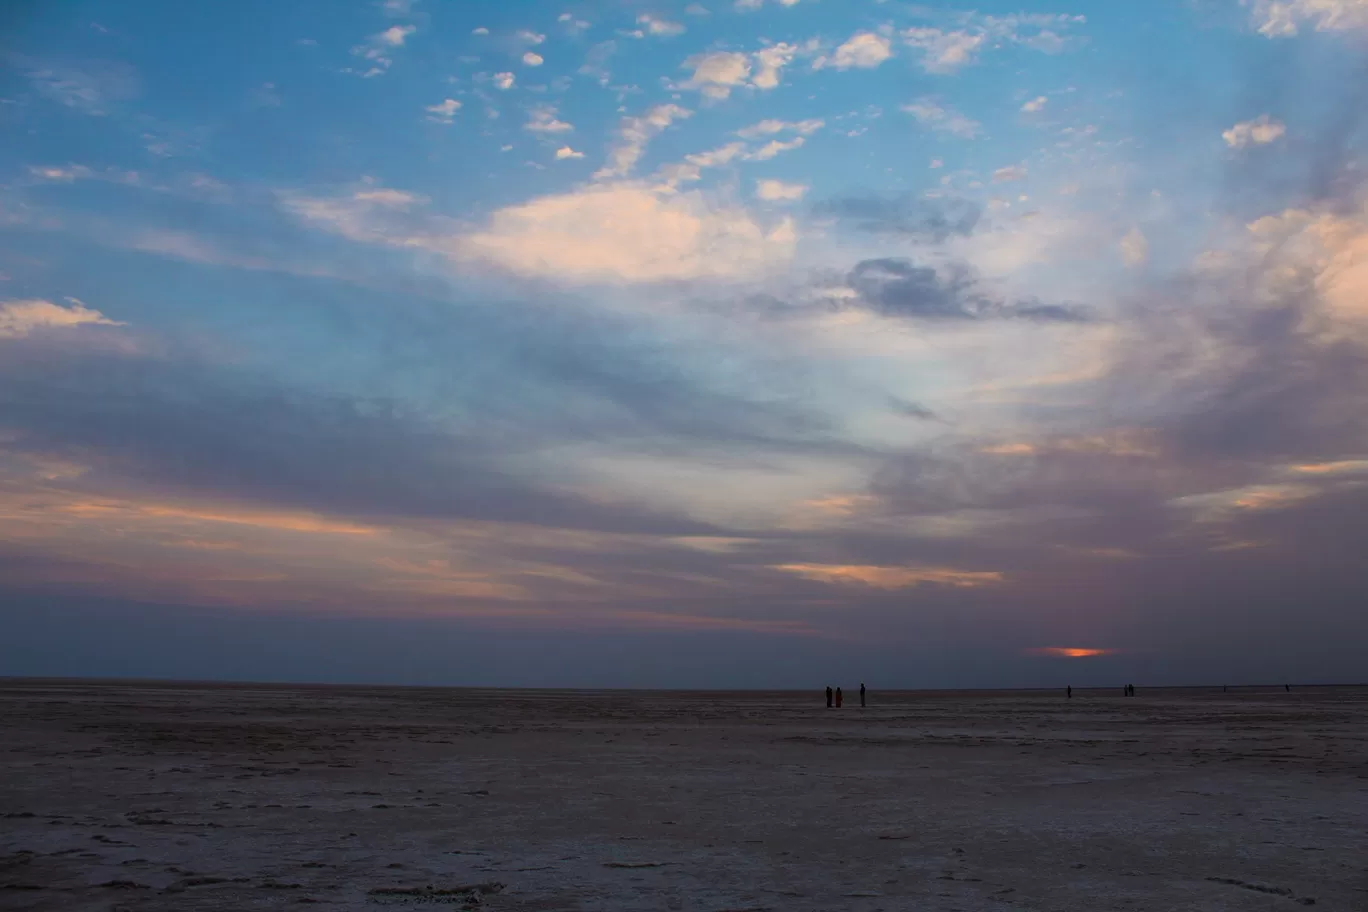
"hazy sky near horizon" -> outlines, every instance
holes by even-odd
[[[0,11],[0,638],[0,673],[607,686],[795,686],[863,675],[887,686],[1363,679],[1368,632],[1368,107],[1368,4],[1362,0],[1176,0],[915,4],[885,0],[179,2],[13,2]]]

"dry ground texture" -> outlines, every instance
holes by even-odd
[[[383,906],[502,910],[1131,910],[1368,910],[1368,689],[1151,690],[1125,700],[1119,690],[1058,693],[873,693],[870,708],[825,709],[821,694],[614,693],[0,681],[0,909],[121,910],[377,909]]]

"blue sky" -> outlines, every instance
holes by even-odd
[[[1117,680],[1343,680],[1361,674],[1368,572],[1354,545],[1368,530],[1368,241],[1361,92],[1368,9],[1361,0],[946,5],[854,0],[500,3],[394,0],[356,3],[27,3],[5,10],[0,59],[0,604],[14,615],[0,673],[159,674],[452,683],[800,686],[848,673],[899,685],[993,686]],[[482,643],[458,670],[434,644]]]

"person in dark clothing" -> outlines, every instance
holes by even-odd
[[[1290,692],[1290,684],[1285,684],[1285,690],[1286,692]]]
[[[1069,684],[1066,688],[1066,697],[1070,699],[1072,698],[1072,688]]]
[[[838,686],[835,692],[835,704],[837,708],[841,708],[843,699],[842,689]]]
[[[860,688],[860,704],[862,708],[866,706],[866,688],[864,683],[861,683]]]
[[[832,708],[833,704],[833,689],[829,686],[827,686],[825,691],[827,708]]]

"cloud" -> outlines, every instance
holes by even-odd
[[[11,299],[0,301],[0,338],[22,338],[42,329],[75,327],[85,325],[121,326],[126,324],[111,320],[97,310],[91,309],[76,299],[68,299],[69,307],[41,299]]]
[[[809,564],[781,564],[772,568],[810,580],[830,584],[851,585],[890,590],[913,588],[926,584],[958,588],[974,588],[999,584],[1005,581],[1005,575],[996,571],[963,571],[950,568]]]
[[[697,3],[691,3],[686,7],[684,11],[687,15],[702,16],[710,15],[709,9]]]
[[[1271,143],[1285,135],[1285,125],[1272,119],[1266,114],[1254,119],[1236,124],[1222,133],[1222,138],[1230,148],[1241,149],[1251,145],[1263,145]]]
[[[646,33],[654,36],[665,37],[675,37],[684,33],[686,29],[682,24],[658,18],[650,14],[642,14],[637,17],[637,24],[643,26]]]
[[[742,154],[746,148],[744,143],[734,142],[703,153],[697,153],[686,156],[686,161],[700,168],[716,167],[728,164]]]
[[[80,179],[86,179],[93,176],[91,169],[85,166],[72,164],[64,167],[60,166],[30,166],[28,170],[32,176],[45,180],[66,183],[70,183]]]
[[[685,61],[685,66],[694,69],[691,78],[685,83],[685,87],[698,89],[705,97],[716,100],[726,99],[733,88],[747,83],[751,73],[750,56],[744,53],[718,51],[692,57]]]
[[[595,45],[586,53],[585,62],[577,71],[580,75],[593,77],[603,86],[607,86],[612,78],[607,66],[608,61],[616,51],[617,47],[616,42],[609,40]]]
[[[702,195],[691,193],[659,194],[642,186],[609,183],[566,194],[543,197],[494,212],[486,229],[461,237],[457,251],[461,257],[483,260],[517,273],[576,283],[643,283],[697,280],[733,280],[757,275],[788,261],[793,251],[792,228],[785,222],[766,229],[742,209],[710,204]]]
[[[829,66],[839,70],[854,68],[875,68],[892,56],[891,42],[881,35],[871,32],[858,32],[839,46],[830,58],[821,58],[814,64],[814,68]]]
[[[400,47],[404,45],[408,36],[415,32],[416,28],[410,25],[392,26],[373,36],[373,40],[377,43],[393,47]]]
[[[744,142],[733,142],[704,152],[686,155],[684,163],[672,163],[661,166],[656,175],[664,181],[666,187],[672,187],[682,183],[700,180],[702,169],[724,166],[739,158],[747,148]]]
[[[952,236],[966,236],[973,232],[983,213],[978,204],[962,199],[928,200],[920,196],[887,197],[868,195],[841,197],[820,202],[814,209],[815,215],[853,222],[858,230],[875,233],[904,235],[937,243],[943,242]]]
[[[584,158],[584,153],[576,151],[568,146],[562,146],[556,150],[555,156],[557,160],[568,159],[580,159]]]
[[[796,45],[780,43],[755,52],[756,71],[751,84],[762,90],[773,89],[779,85],[782,69],[791,61],[799,49]]]
[[[408,225],[414,210],[426,204],[426,197],[394,189],[365,184],[360,188],[342,196],[330,197],[311,196],[299,193],[284,193],[279,197],[282,208],[304,222],[359,243],[391,245],[397,236],[403,244],[408,236]]]
[[[1027,113],[1037,113],[1041,111],[1046,107],[1049,99],[1045,96],[1039,96],[1021,105],[1020,111]]]
[[[1023,165],[1013,165],[997,169],[993,173],[992,179],[996,183],[1013,182],[1025,179],[1027,175],[1027,168]]]
[[[1010,319],[1046,323],[1085,323],[1089,316],[1076,308],[1059,305],[1046,305],[1030,300],[1008,304],[981,290],[977,277],[963,264],[942,272],[928,266],[919,266],[904,258],[880,258],[860,261],[845,276],[843,287],[854,293],[854,297],[844,296],[844,307],[856,306],[890,317],[950,320],[983,320]]]
[[[753,139],[791,131],[803,136],[808,136],[818,131],[825,125],[825,121],[821,119],[810,119],[802,121],[792,122],[775,119],[767,119],[748,127],[737,130],[735,135],[747,139]]]
[[[1018,45],[1045,53],[1057,53],[1065,49],[1070,40],[1062,34],[1086,19],[1082,16],[1039,14],[1012,14],[1000,16],[963,13],[956,16],[958,28],[946,28],[925,26],[905,29],[900,34],[905,44],[919,52],[921,65],[926,72],[936,74],[950,74],[977,61],[981,52],[1006,45]]]
[[[408,37],[416,31],[416,27],[411,25],[395,25],[370,36],[366,43],[352,48],[351,53],[369,62],[371,66],[360,74],[365,78],[383,75],[392,65],[393,59],[389,56],[393,50],[404,46]]]
[[[978,51],[985,43],[986,37],[983,33],[974,34],[964,31],[944,31],[937,28],[921,27],[907,29],[901,34],[906,44],[922,52],[921,62],[923,69],[929,73],[944,74],[951,73],[975,61]]]
[[[924,97],[915,102],[903,106],[902,110],[910,114],[923,124],[938,132],[948,133],[966,139],[978,138],[982,131],[981,124],[946,106],[943,106],[933,99]]]
[[[559,120],[557,116],[557,109],[552,105],[543,105],[535,108],[530,112],[528,121],[524,125],[523,129],[534,133],[551,134],[556,134],[573,131],[574,127],[569,123]]]
[[[654,460],[702,450],[791,452],[822,431],[809,414],[772,401],[762,391],[726,389],[697,373],[693,357],[715,358],[717,342],[664,349],[647,344],[620,318],[526,300],[513,309],[448,300],[389,316],[386,329],[412,352],[441,352],[457,382],[443,393],[440,405],[409,399],[401,403],[370,391],[316,391],[250,366],[216,362],[200,351],[163,344],[148,353],[68,345],[55,332],[0,339],[0,409],[7,433],[0,441],[0,476],[12,457],[85,465],[72,490],[86,504],[102,495],[153,505],[156,515],[315,531],[321,521],[337,528],[400,526],[441,532],[452,520],[521,523],[531,528],[716,536],[718,529],[611,489],[572,482],[561,449],[566,443],[630,448],[646,442]],[[492,373],[504,378],[496,385],[473,382]],[[20,311],[24,326],[36,320],[30,309]],[[46,308],[36,318],[49,326]],[[5,483],[0,499],[14,495]]]
[[[638,117],[625,117],[619,125],[617,141],[609,154],[608,163],[594,175],[596,179],[627,176],[644,153],[647,143],[676,121],[688,118],[692,112],[675,104],[657,104],[648,109],[645,114]]]
[[[1319,31],[1368,31],[1368,5],[1361,0],[1253,0],[1253,21],[1259,32],[1271,38],[1298,35],[1301,25],[1308,25]],[[1247,6],[1251,0],[1242,0]]]
[[[544,58],[540,55],[529,50],[522,55],[522,60],[523,64],[532,67],[541,66],[544,62]]]
[[[488,28],[484,27],[477,27],[472,29],[471,34],[477,36],[488,36],[490,33]]]
[[[758,199],[768,201],[794,201],[799,200],[804,196],[808,189],[807,185],[787,183],[778,180],[768,179],[758,180],[755,194]]]
[[[462,106],[461,101],[447,98],[442,103],[424,108],[428,113],[428,120],[436,123],[449,124],[453,123],[455,114]]]
[[[7,55],[6,62],[22,70],[35,90],[45,98],[79,112],[93,116],[107,115],[111,102],[132,97],[137,91],[138,81],[135,71],[126,65],[89,65],[81,67],[54,64],[17,55]]]
[[[1149,247],[1147,238],[1138,227],[1133,227],[1122,239],[1119,245],[1124,261],[1128,266],[1138,266],[1143,264],[1147,261]]]
[[[741,207],[718,202],[698,194],[633,183],[599,183],[574,192],[546,196],[495,211],[483,227],[470,229],[424,211],[426,199],[400,191],[370,186],[342,196],[324,197],[283,194],[282,205],[303,221],[356,242],[403,250],[433,252],[464,268],[483,263],[508,272],[554,280],[566,285],[690,281],[731,281],[760,276],[783,265],[791,257],[796,239],[790,219],[762,224]]]
[[[783,152],[792,150],[802,147],[805,143],[805,138],[801,135],[787,141],[773,140],[757,149],[742,155],[745,161],[764,161],[772,159]]]
[[[718,51],[692,56],[684,62],[684,66],[693,69],[693,75],[679,87],[697,90],[710,100],[725,100],[734,88],[748,86],[764,91],[771,90],[779,86],[783,70],[797,55],[812,52],[817,46],[814,40],[803,46],[781,42],[763,47],[753,53]]]
[[[496,88],[500,90],[509,90],[513,88],[516,80],[515,74],[508,72],[501,72],[494,74],[493,80]]]

